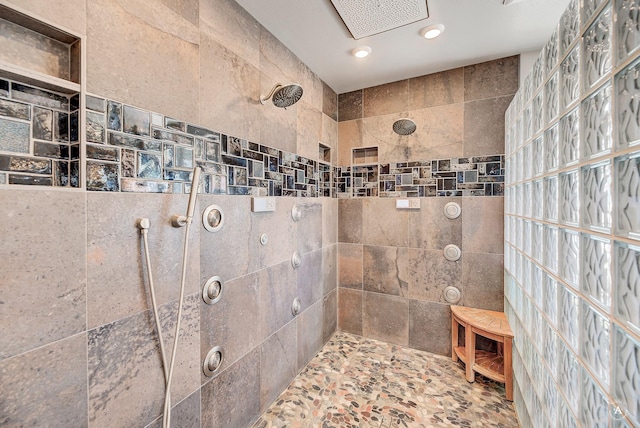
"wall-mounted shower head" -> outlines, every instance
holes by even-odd
[[[402,118],[393,123],[393,128],[394,132],[400,135],[410,135],[416,131],[416,124],[410,119],[406,118]]]
[[[294,104],[299,101],[303,94],[303,88],[298,84],[283,85],[278,83],[271,90],[268,95],[260,97],[260,103],[264,104],[271,98],[274,105],[281,108],[286,108]]]

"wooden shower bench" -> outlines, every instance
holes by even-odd
[[[474,382],[476,372],[496,381],[505,383],[506,395],[507,400],[513,401],[512,346],[513,333],[503,312],[499,312],[461,306],[452,305],[452,358],[454,362],[461,360],[465,363],[467,382]],[[476,334],[497,342],[497,352],[495,353],[476,349]],[[458,325],[463,325],[465,331],[464,346],[458,346]]]

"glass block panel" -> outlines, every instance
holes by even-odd
[[[545,225],[544,227],[545,251],[544,256],[545,266],[553,272],[557,272],[558,264],[557,251],[558,230],[556,227]]]
[[[583,215],[582,217],[583,223],[586,227],[607,232],[611,229],[611,172],[610,161],[597,164],[593,164],[582,169],[582,181]]]
[[[544,100],[545,112],[545,119],[547,124],[557,117],[559,110],[559,102],[558,79],[558,74],[556,71],[546,83],[544,92],[545,96]]]
[[[523,185],[523,197],[524,211],[524,215],[527,217],[531,217],[532,213],[531,190],[531,184],[532,183],[528,182]]]
[[[579,175],[577,169],[566,173],[560,174],[559,178],[560,194],[559,211],[560,217],[560,221],[567,224],[577,225],[579,220]]]
[[[640,92],[640,60],[636,61],[616,75],[615,79],[616,103],[616,108],[617,144],[620,148],[640,143],[640,98],[638,95]]]
[[[531,222],[527,220],[523,220],[523,249],[526,254],[531,254]]]
[[[578,161],[579,151],[579,109],[577,108],[561,118],[559,124],[560,130],[561,152],[561,165],[566,166],[574,163]]]
[[[546,75],[549,76],[551,72],[558,62],[558,28],[556,27],[550,38],[546,44],[544,48],[545,62],[544,60],[545,66]]]
[[[532,69],[531,73],[532,79],[532,85],[534,93],[541,87],[544,81],[544,65],[543,63],[544,59],[543,55],[544,53],[544,49],[538,57],[534,63]]]
[[[566,405],[562,399],[559,399],[558,410],[558,418],[557,427],[570,428],[577,428],[577,423],[573,415]]]
[[[609,321],[584,301],[582,304],[582,326],[581,355],[583,359],[591,368],[597,377],[603,384],[608,385],[609,381],[610,355],[609,356],[610,338],[610,328]]]
[[[616,276],[614,284],[615,291],[614,314],[623,323],[640,333],[640,290],[640,247],[630,246],[616,241],[614,251],[614,261],[616,268]]]
[[[578,350],[579,328],[579,299],[577,295],[564,286],[560,286],[560,296],[559,317],[558,321],[559,327],[559,331],[563,336],[569,345],[576,351]]]
[[[535,218],[542,219],[543,215],[543,180],[537,180],[533,182],[532,192],[533,190],[532,199],[532,216]]]
[[[532,132],[531,106],[528,106],[525,110],[523,114],[522,127],[522,133],[523,141],[527,141],[531,138]]]
[[[617,326],[614,326],[615,336],[614,348],[612,392],[617,401],[622,407],[623,412],[635,423],[640,425],[640,343],[633,339],[625,332]]]
[[[534,300],[539,307],[542,307],[543,291],[543,273],[540,267],[536,264],[532,264],[532,271],[531,282],[532,296]]]
[[[555,279],[546,273],[545,278],[545,283],[544,298],[543,307],[544,311],[549,319],[555,327],[557,324],[557,314],[558,298],[557,283]]]
[[[618,62],[622,61],[632,54],[637,51],[640,46],[640,5],[637,0],[616,0],[615,3],[617,14],[616,26],[618,51]]]
[[[527,144],[523,150],[523,160],[527,160],[523,162],[523,179],[530,179],[532,175],[532,161],[531,163],[532,155],[532,144]]]
[[[516,213],[519,215],[523,215],[523,204],[522,185],[518,185],[515,187],[516,193],[516,199],[515,197],[516,205]]]
[[[560,277],[576,289],[578,289],[579,285],[579,233],[564,229],[560,229],[560,234],[559,247],[560,255]]]
[[[542,91],[533,99],[532,106],[532,129],[534,134],[536,134],[542,130],[544,126],[544,94]]]
[[[611,70],[611,7],[605,7],[593,24],[588,28],[583,37],[582,45],[583,49],[582,54],[582,74],[585,90],[592,87]]]
[[[556,421],[557,415],[557,401],[558,397],[557,388],[552,376],[548,373],[545,373],[544,378],[544,405],[547,409],[549,419],[552,421]],[[550,427],[550,424],[545,425]]]
[[[581,107],[582,154],[586,159],[597,155],[606,153],[610,151],[612,143],[611,95],[611,87],[608,82],[597,92],[582,102]]]
[[[571,0],[567,8],[561,17],[560,24],[560,38],[559,42],[560,46],[560,53],[561,57],[565,53],[576,38],[578,37],[580,28],[579,13],[579,8],[580,4],[578,0]]]
[[[542,257],[543,249],[542,245],[543,241],[543,225],[540,223],[533,223],[532,230],[532,255],[538,262],[542,263]]]
[[[573,411],[577,411],[578,407],[579,386],[581,367],[573,353],[560,340],[559,344],[558,361],[558,383],[568,401],[568,404]]]
[[[582,370],[582,384],[579,416],[581,422],[584,427],[595,428],[605,428],[608,426],[609,412],[609,406],[607,398],[603,392],[589,376],[586,371]]]
[[[522,250],[523,246],[523,220],[521,219],[517,219],[516,222],[516,247],[521,250]]]
[[[558,338],[553,328],[552,328],[547,324],[545,322],[544,335],[544,357],[550,370],[554,377],[556,376],[557,362],[558,357],[557,354],[557,344]]]
[[[640,153],[634,153],[633,155],[616,158],[615,162],[616,184],[616,205],[617,209],[616,224],[616,228],[618,233],[640,240]]]
[[[593,16],[598,7],[602,4],[604,0],[583,0],[582,13],[582,21],[583,25],[587,23]]]
[[[582,291],[608,311],[611,304],[611,244],[609,240],[589,235],[582,234],[582,268],[581,272],[582,280]]]
[[[522,181],[524,175],[523,172],[523,154],[522,150],[520,150],[516,153],[515,157],[516,161],[515,176],[516,182]]]
[[[547,172],[557,169],[558,165],[558,160],[559,156],[558,154],[559,146],[558,139],[559,141],[558,126],[557,124],[545,131],[544,137],[545,149],[545,167]]]
[[[560,105],[562,109],[567,107],[576,100],[577,100],[580,94],[580,75],[579,71],[580,67],[580,45],[577,45],[562,62],[560,68]]]

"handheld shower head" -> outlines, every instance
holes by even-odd
[[[198,190],[199,186],[201,169],[200,167],[195,167],[193,171],[190,196],[188,203],[187,211],[186,215],[174,214],[171,218],[171,224],[175,227],[182,227],[188,224],[190,225],[192,221],[196,203]]]
[[[278,83],[271,90],[268,95],[260,97],[260,103],[265,104],[270,98],[275,106],[281,108],[286,108],[294,104],[299,101],[303,94],[303,88],[298,84],[283,85]]]

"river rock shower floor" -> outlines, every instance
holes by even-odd
[[[432,427],[436,426],[485,427],[518,427],[512,403],[505,399],[503,385],[477,375],[474,383],[466,383],[463,366],[445,357],[344,333],[338,332],[332,338],[254,425],[254,428],[283,427],[337,427],[341,428],[360,427],[386,428],[391,427]]]

